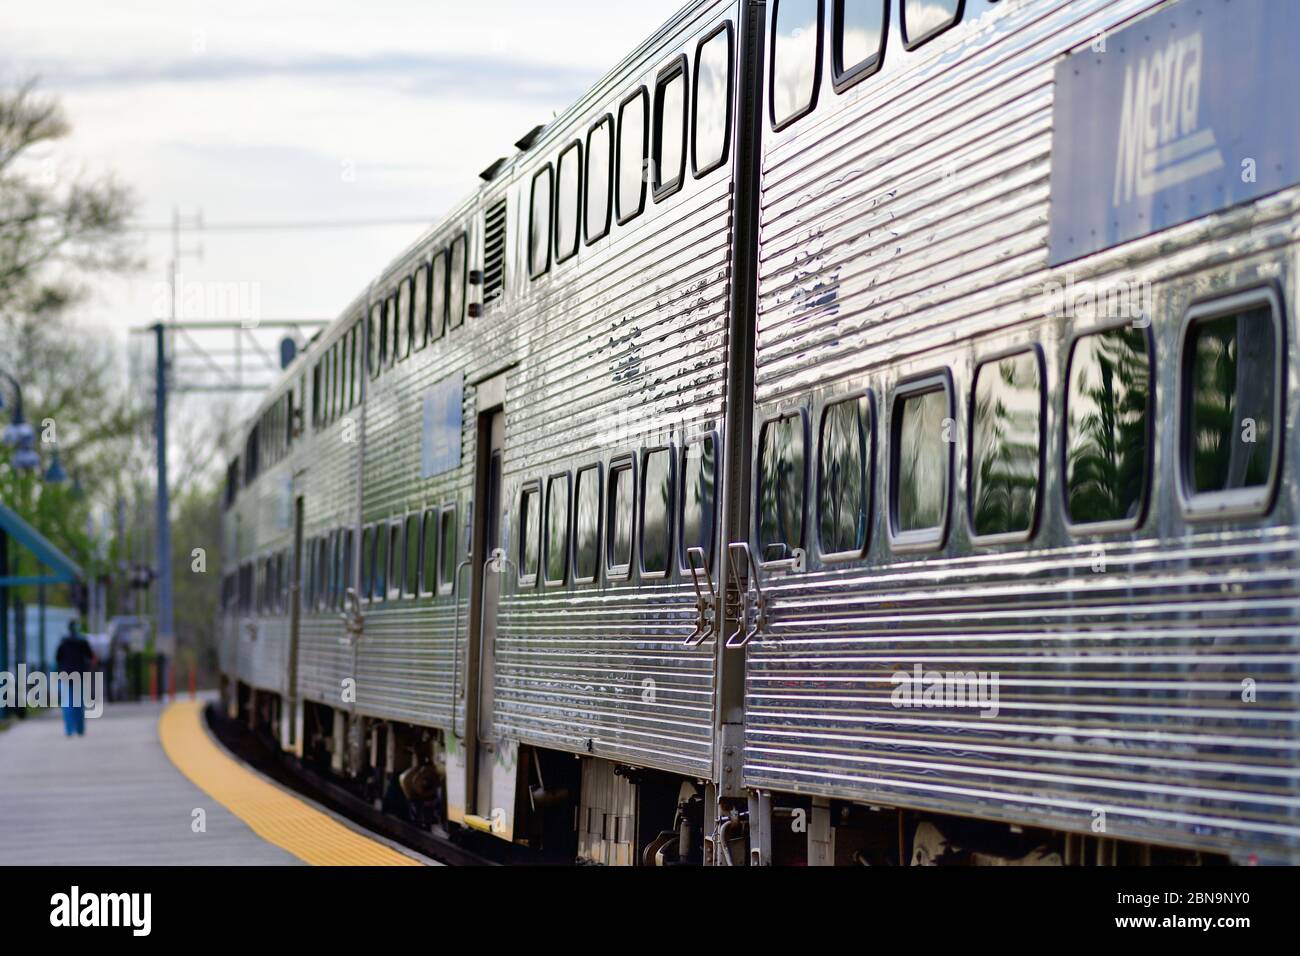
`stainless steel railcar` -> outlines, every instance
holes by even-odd
[[[429,826],[477,829],[565,856],[610,863],[1110,862],[1192,858],[1294,862],[1300,852],[1297,545],[1292,334],[1300,147],[1280,90],[1300,14],[1269,0],[780,0],[692,3],[565,113],[488,171],[477,193],[403,256],[286,373],[230,469],[224,661],[230,708]]]

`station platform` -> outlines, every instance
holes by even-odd
[[[59,712],[39,712],[0,731],[0,865],[90,866],[101,865],[420,865],[432,862],[371,834],[271,781],[232,758],[209,734],[202,713],[206,701],[109,705],[101,718],[86,721],[86,736],[66,738]]]

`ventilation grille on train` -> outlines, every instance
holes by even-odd
[[[506,226],[506,203],[504,200],[486,211],[484,230],[484,288],[483,299],[485,308],[503,296],[505,276]]]

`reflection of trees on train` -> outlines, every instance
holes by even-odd
[[[898,530],[903,532],[935,528],[941,524],[946,500],[947,442],[944,427],[948,414],[947,393],[941,389],[908,397],[900,406],[902,417],[899,449]]]
[[[708,556],[711,550],[710,541],[714,523],[715,499],[715,452],[713,438],[708,438],[688,445],[685,454],[685,475],[683,484],[685,497],[683,516],[683,553],[689,548],[702,547]]]
[[[924,36],[931,31],[951,23],[955,18],[959,0],[905,0],[904,10],[908,37],[913,39]]]
[[[1231,315],[1198,323],[1193,333],[1192,399],[1192,475],[1196,491],[1214,491],[1265,485],[1269,479],[1273,442],[1274,328],[1269,310],[1263,309],[1240,315]]]
[[[1071,364],[1069,391],[1068,501],[1071,519],[1079,523],[1094,523],[1135,518],[1141,503],[1147,456],[1147,420],[1150,392],[1147,336],[1143,330],[1128,327],[1103,332],[1078,340]]]
[[[547,544],[546,577],[548,581],[563,581],[566,576],[568,557],[567,543],[568,539],[569,479],[566,475],[552,478],[548,485]]]
[[[976,533],[983,535],[1023,532],[1030,528],[1035,507],[1039,476],[1040,388],[1038,365],[1033,353],[1025,353],[983,367],[978,374],[975,399],[975,429],[973,439],[973,460],[975,464],[972,512]]]
[[[833,405],[827,410],[823,423],[819,481],[821,550],[828,555],[860,551],[865,545],[867,516],[866,471],[869,404],[866,397]]]
[[[761,444],[759,476],[759,540],[760,554],[763,560],[780,560],[790,556],[790,549],[803,546],[803,508],[805,472],[803,423],[800,417],[792,417],[768,423],[764,428]]]
[[[644,570],[653,573],[666,572],[669,568],[669,517],[671,513],[672,491],[672,452],[666,449],[650,453],[646,459],[645,495],[642,553]]]
[[[775,26],[778,33],[777,47],[781,52],[773,62],[772,97],[774,116],[781,122],[794,116],[807,107],[813,95],[816,73],[813,66],[816,62],[818,47],[818,0],[783,0]]]
[[[575,577],[581,579],[594,579],[599,572],[600,473],[598,469],[590,468],[578,472],[575,499],[575,553],[574,557]]]

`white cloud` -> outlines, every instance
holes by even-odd
[[[562,109],[677,10],[681,0],[654,0],[637,4],[574,0],[557,5],[520,0],[369,0],[219,0],[45,0],[38,4],[6,4],[0,16],[0,83],[40,71],[48,90],[61,96],[75,131],[61,151],[62,163],[94,173],[112,171],[136,190],[143,220],[168,222],[173,207],[202,210],[208,222],[400,218],[437,214],[474,189],[479,171],[510,150],[515,138]],[[182,264],[187,279],[259,282],[264,316],[332,316],[342,310],[384,263],[423,230],[410,225],[351,230],[187,236],[185,246],[202,243],[203,259]],[[141,277],[97,281],[82,320],[121,331],[149,322],[153,284],[164,277],[171,237],[153,232],[142,239],[149,266]]]

